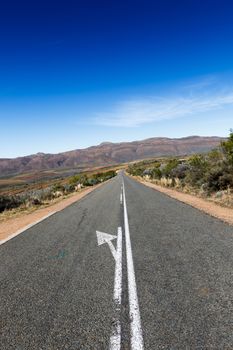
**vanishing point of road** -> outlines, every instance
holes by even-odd
[[[0,246],[0,350],[7,350],[93,350],[143,350],[233,349],[233,228],[217,219],[211,217],[200,211],[147,187],[121,173],[79,201],[32,227]]]

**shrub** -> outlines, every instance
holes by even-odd
[[[66,184],[65,183],[64,188],[65,193],[71,193],[75,191],[75,185],[71,184]]]
[[[221,162],[223,159],[223,153],[218,149],[214,149],[208,153],[208,159],[210,162],[215,164]]]
[[[162,174],[161,170],[157,167],[155,168],[153,168],[152,171],[151,175],[153,179],[157,179],[160,180],[162,176]]]
[[[23,204],[22,200],[19,197],[15,196],[0,196],[0,212],[3,212],[5,210],[16,208]]]
[[[183,164],[178,164],[176,167],[172,169],[170,174],[171,176],[171,177],[180,179],[184,179],[186,176],[187,175],[187,171],[190,170],[190,165],[185,163],[181,163]]]
[[[58,183],[56,185],[55,183],[52,187],[52,191],[55,192],[64,192],[65,190],[64,186],[62,184]]]
[[[210,191],[219,191],[221,188],[220,183],[220,179],[222,175],[223,177],[223,170],[221,167],[217,167],[212,169],[211,170],[211,171],[207,173],[206,178],[206,189]]]
[[[130,165],[132,166],[129,166],[127,171],[129,171],[127,172],[133,176],[143,176],[143,173],[145,169],[145,167],[138,166],[134,165]]]
[[[233,166],[233,131],[231,128],[230,132],[230,136],[229,134],[228,140],[221,143],[221,147],[228,163],[232,166]]]
[[[178,164],[179,164],[177,159],[171,159],[162,169],[161,171],[163,176],[167,177],[171,177],[172,170],[178,166]]]
[[[230,173],[225,173],[221,176],[219,180],[220,188],[221,189],[233,188],[233,174],[232,172]]]
[[[70,185],[74,185],[74,186],[78,184],[82,184],[84,185],[87,180],[87,175],[85,174],[79,174],[72,176],[70,179],[69,183]]]
[[[191,186],[195,187],[199,187],[205,182],[205,178],[206,172],[208,168],[208,163],[204,157],[203,155],[195,155],[190,158],[188,163],[190,167],[188,171],[187,172],[186,180]]]

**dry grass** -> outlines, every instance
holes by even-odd
[[[0,222],[0,241],[5,239],[14,233],[41,219],[49,214],[60,211],[84,197],[87,194],[91,192],[98,187],[103,185],[103,183],[83,189],[77,193],[73,193],[65,198],[60,198],[56,201],[50,202],[49,205],[42,207],[43,206],[30,209],[27,212],[23,211],[8,211],[4,217],[4,221]]]
[[[172,180],[172,179],[167,178],[163,177],[159,180],[158,179],[154,179],[152,180],[147,177],[141,178],[143,177],[136,177],[141,181],[145,181],[145,180],[150,183],[167,188],[173,189],[182,193],[189,194],[206,200],[207,201],[217,204],[223,207],[229,208],[233,208],[233,190],[229,188],[229,189],[223,191],[219,191],[208,196],[204,191],[200,189],[196,189],[192,187],[187,185],[183,186],[180,180],[181,179],[176,178]]]
[[[61,196],[53,199],[52,200],[48,200],[39,205],[32,205],[28,206],[24,205],[20,206],[20,207],[9,210],[6,210],[1,213],[0,214],[0,223],[7,221],[9,219],[13,218],[17,218],[34,212],[40,209],[46,208],[51,206],[75,195],[77,195],[77,192],[75,192],[68,195]]]

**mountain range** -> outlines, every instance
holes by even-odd
[[[32,155],[10,159],[4,158],[0,160],[0,176],[4,176],[34,171],[48,170],[62,168],[60,169],[73,168],[81,169],[112,165],[146,158],[150,158],[162,156],[170,156],[189,155],[195,153],[203,153],[209,151],[214,148],[218,147],[223,138],[214,136],[210,137],[191,136],[179,139],[162,137],[150,138],[142,141],[124,142],[118,143],[104,142],[99,145],[86,148],[87,149],[79,149],[56,154],[51,154],[39,153]]]

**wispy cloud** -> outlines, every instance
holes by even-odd
[[[220,109],[233,104],[233,89],[226,92],[222,90],[217,92],[213,90],[205,91],[202,93],[194,89],[192,84],[192,88],[186,96],[160,97],[154,97],[139,99],[133,99],[120,102],[113,106],[111,111],[102,113],[97,113],[94,118],[94,123],[102,126],[121,127],[137,127],[146,124],[156,122],[163,120],[174,119],[181,117],[189,116],[208,111]],[[203,87],[207,84],[204,81]],[[201,84],[198,84],[198,88],[202,85]]]

